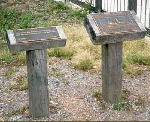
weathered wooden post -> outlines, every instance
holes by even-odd
[[[49,100],[48,89],[47,70],[47,60],[46,55],[47,57],[46,48],[60,47],[65,46],[66,42],[66,37],[61,27],[59,26],[53,26],[55,27],[45,28],[35,28],[23,30],[7,30],[7,40],[8,46],[11,52],[22,51],[26,51],[27,66],[28,72],[28,76],[29,96],[29,109],[30,113],[33,118],[41,117],[45,117],[49,115]]]
[[[100,12],[102,9],[102,0],[95,0],[95,6],[96,12]]]
[[[150,37],[150,7],[149,10],[149,24],[147,28],[146,26],[148,36]]]
[[[128,10],[134,10],[135,13],[137,13],[137,0],[128,0]]]
[[[144,27],[139,20],[134,12],[129,11],[125,11],[123,12],[115,12],[107,13],[109,12],[103,13],[93,13],[88,15],[85,19],[85,25],[90,37],[93,44],[96,45],[102,45],[102,95],[104,99],[106,102],[115,103],[119,102],[121,97],[122,81],[122,49],[123,41],[131,40],[135,40],[144,38],[146,34],[146,31]]]

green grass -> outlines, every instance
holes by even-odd
[[[62,25],[64,31],[67,37],[67,43],[65,47],[61,48],[52,49],[48,50],[48,56],[55,56],[62,59],[67,59],[71,60],[72,64],[75,64],[75,68],[78,68],[82,70],[86,71],[90,69],[94,66],[94,70],[100,71],[101,67],[101,55],[100,46],[93,46],[88,36],[83,24],[84,17],[91,11],[88,5],[85,8],[87,9],[73,9],[61,2],[53,2],[50,0],[43,6],[43,5],[33,4],[32,9],[27,10],[24,12],[20,12],[14,9],[0,7],[0,38],[5,39],[5,34],[6,30],[11,29],[29,28],[34,27],[46,27],[58,25]],[[132,75],[139,75],[146,70],[150,70],[150,46],[146,41],[142,40],[138,41],[125,41],[123,47],[123,69],[124,73]],[[6,41],[2,40],[4,41],[0,41],[0,65],[14,65],[18,66],[26,64],[25,53],[19,53],[11,54],[7,47]],[[83,62],[83,59],[88,60]],[[143,69],[143,66],[146,66],[146,68]],[[86,59],[88,56],[89,60]]]
[[[127,60],[130,64],[134,64],[145,65],[150,65],[150,57],[148,56],[140,55],[142,54],[138,54],[134,53],[136,54],[131,54],[127,55],[126,61]]]
[[[54,74],[51,74],[55,77],[57,77],[61,76],[60,71],[60,69],[58,68],[52,68],[52,73]]]
[[[74,53],[73,51],[65,48],[55,48],[48,51],[48,56],[52,57],[53,56],[58,57],[62,59],[69,59],[69,61],[72,57]]]
[[[102,110],[104,110],[108,108],[110,108],[114,110],[119,110],[117,111],[121,110],[125,110],[123,111],[130,110],[131,109],[131,105],[129,103],[129,97],[131,93],[130,92],[128,89],[123,89],[122,92],[122,96],[120,102],[116,103],[117,104],[112,104],[104,102],[102,95],[103,94],[99,91],[94,92],[92,96],[93,98],[97,98],[95,99],[99,102],[98,103]]]
[[[84,19],[84,18],[87,14],[88,12],[89,14],[88,8],[86,9],[73,9],[69,6],[65,4],[62,2],[60,2],[48,1],[44,7],[43,5],[43,9],[36,9],[34,13],[37,15],[38,15],[39,19],[38,24],[44,26],[57,25],[63,22],[64,23],[68,22],[75,23],[82,23]]]
[[[26,64],[26,59],[25,52],[21,52],[15,53],[14,54],[10,53],[8,49],[4,49],[7,47],[5,47],[2,49],[1,47],[0,52],[0,65],[11,66],[15,66],[13,65],[17,66],[21,66]],[[0,43],[1,45],[1,41]]]
[[[32,12],[31,11],[27,11],[23,13],[20,12],[13,9],[9,9],[11,8],[7,9],[3,8],[0,5],[0,29],[1,27],[0,32],[0,37],[2,37],[4,39],[6,37],[5,32],[6,34],[6,30],[12,29],[10,30],[16,29],[20,29],[27,28],[36,27],[37,24],[35,20],[36,19],[36,15],[32,14]]]
[[[13,54],[10,53],[8,49],[6,41],[5,42],[6,36],[6,30],[12,29],[10,30],[19,29],[31,28],[38,27],[47,27],[52,26],[59,25],[65,22],[66,23],[67,22],[78,23],[83,22],[85,16],[88,12],[87,10],[83,9],[73,9],[70,7],[61,2],[59,2],[45,1],[48,2],[44,5],[46,6],[39,6],[35,4],[37,6],[32,7],[35,9],[26,10],[25,12],[21,12],[16,10],[12,8],[2,8],[4,7],[0,6],[0,38],[3,40],[0,40],[0,65],[9,65],[7,66],[13,65],[18,66],[26,64],[25,53],[20,52]],[[61,49],[57,48],[55,49],[53,51],[53,49],[48,53],[50,57],[51,56],[55,56],[61,58],[69,59],[70,60],[74,54],[74,51],[73,51],[69,49]]]
[[[119,103],[113,104],[113,109],[116,110],[130,110],[130,107],[129,103],[123,102],[117,102]]]
[[[19,29],[28,28],[37,27],[35,26],[37,25],[35,20],[37,16],[31,13],[33,12],[27,11],[24,13],[22,13],[13,9],[8,9],[2,8],[0,5],[0,35],[1,39],[5,39],[6,37],[6,30],[12,29],[11,30],[15,29]],[[14,65],[18,66],[23,65],[26,63],[25,54],[24,52],[20,52],[12,54],[9,52],[6,41],[2,40],[0,40],[0,65]]]
[[[93,61],[92,63],[91,59],[87,59],[89,58],[81,60],[80,60],[79,64],[75,67],[81,70],[85,71],[89,70],[93,68]]]
[[[132,76],[139,75],[143,73],[143,71],[148,70],[149,70],[150,64],[150,52],[149,54],[150,49],[149,44],[144,40],[139,40],[134,42],[126,42],[124,43],[123,54],[123,63],[122,67],[124,72]],[[146,68],[143,68],[144,67]]]

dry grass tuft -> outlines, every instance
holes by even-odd
[[[100,70],[101,72],[101,46],[99,45],[93,45],[83,24],[65,24],[64,23],[63,28],[67,37],[67,43],[65,47],[64,48],[68,49],[74,52],[73,57],[72,55],[71,61],[72,63],[75,67],[79,65],[81,61],[87,59],[91,60],[94,70],[98,71]],[[143,71],[148,70],[150,69],[150,47],[147,41],[143,40],[137,40],[135,41],[125,41],[123,44],[123,69],[124,73],[132,75],[140,75]]]
[[[71,49],[74,53],[75,52],[73,56],[71,61],[74,65],[75,67],[79,65],[82,61],[87,59],[90,60],[92,67],[96,68],[96,66],[99,70],[100,66],[101,65],[96,65],[98,64],[97,62],[101,63],[99,62],[101,61],[99,61],[101,57],[101,46],[96,46],[92,44],[85,28],[83,25],[83,24],[67,24],[63,26],[63,28],[67,37],[67,42],[66,47],[63,48]],[[89,69],[91,69],[90,67]]]

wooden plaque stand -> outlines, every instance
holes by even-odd
[[[106,13],[108,12],[102,13],[93,13],[86,16],[85,21],[85,26],[88,32],[92,42],[95,45],[102,45],[102,95],[104,99],[106,102],[115,103],[119,102],[121,97],[122,83],[122,49],[123,41],[134,40],[140,39],[144,38],[146,34],[146,30],[144,26],[141,23],[134,12],[129,11],[125,11],[123,12],[116,12]]]
[[[18,51],[26,51],[27,68],[28,72],[28,76],[29,96],[29,109],[30,113],[33,118],[41,117],[45,117],[49,115],[49,100],[48,89],[47,70],[47,57],[46,48],[61,47],[65,46],[66,42],[66,37],[61,27],[59,26],[55,26],[57,27],[43,28],[35,28],[23,30],[8,30],[7,33],[7,40],[8,46],[10,50],[12,53]]]

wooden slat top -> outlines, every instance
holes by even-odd
[[[85,20],[85,25],[93,43],[95,44],[108,43],[112,43],[120,41],[131,40],[139,39],[144,37],[146,33],[146,29],[145,28],[137,17],[134,12],[128,11],[124,11],[120,12],[114,12],[96,13],[88,14]],[[134,37],[134,38],[132,37],[133,35]],[[101,40],[102,39],[104,40]]]
[[[54,27],[42,28],[44,27],[38,28],[21,29],[15,30],[7,30],[7,40],[9,48],[11,52],[19,51],[23,51],[39,49],[43,49],[55,47],[65,46],[66,42],[66,37],[61,27],[62,26],[52,26]]]

